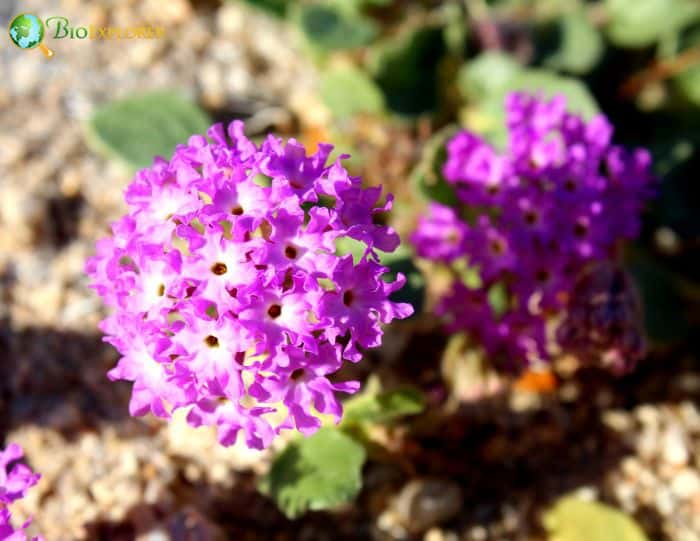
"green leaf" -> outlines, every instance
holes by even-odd
[[[372,20],[351,11],[340,9],[331,5],[306,4],[301,6],[296,18],[300,28],[310,43],[322,50],[336,50],[357,48],[368,44],[374,39],[378,31],[376,25]]]
[[[442,8],[442,17],[445,22],[443,32],[443,36],[446,48],[451,54],[458,58],[462,58],[466,52],[470,25],[465,11],[456,3],[447,3]]]
[[[109,103],[94,112],[87,122],[87,141],[92,147],[109,155],[117,157],[138,168],[149,166],[155,156],[170,157],[177,144],[186,143],[191,134],[204,134],[211,123],[207,115],[196,106],[175,93],[167,92],[154,92]]]
[[[424,146],[420,160],[411,174],[412,180],[418,188],[419,192],[429,200],[449,206],[457,205],[458,199],[452,186],[447,182],[442,173],[442,169],[447,157],[446,143],[457,131],[456,126],[449,126],[435,133]]]
[[[259,490],[273,499],[284,514],[291,519],[297,518],[309,510],[318,510],[329,509],[353,500],[360,490],[362,481],[361,472],[366,456],[364,448],[350,437],[334,427],[324,427],[310,437],[297,440],[291,443],[274,459],[270,471],[260,482]]]
[[[498,51],[487,51],[481,53],[472,60],[463,64],[458,73],[457,82],[458,88],[463,98],[468,101],[483,101],[495,92],[502,93],[507,87],[509,82],[524,69],[511,55]]]
[[[344,118],[352,116],[358,113],[381,113],[384,108],[384,99],[381,91],[369,77],[361,69],[349,68],[336,69],[324,74],[321,80],[320,90],[322,98],[336,118]]]
[[[247,3],[255,7],[278,17],[284,17],[290,3],[289,0],[243,0]]]
[[[584,12],[564,16],[557,22],[557,32],[559,36],[559,42],[556,51],[544,59],[544,65],[549,67],[576,74],[585,74],[595,67],[600,60],[604,51],[604,44],[601,34],[587,19]]]
[[[615,508],[596,502],[589,502],[573,496],[561,498],[544,516],[544,523],[550,541],[649,541],[638,524],[631,518]]]
[[[651,45],[658,41],[665,36],[678,31],[700,20],[700,4],[695,0],[606,0],[605,5],[610,21],[606,28],[608,36],[613,43],[621,47],[638,48]]]
[[[373,423],[384,424],[392,422],[399,418],[409,415],[421,414],[425,407],[425,401],[421,392],[413,388],[403,388],[384,392],[380,392],[375,384],[374,386],[366,386],[364,393],[355,396],[344,403],[344,413],[341,426],[345,427],[360,423]]]
[[[436,108],[438,102],[439,86],[439,63],[445,51],[445,46],[442,28],[437,26],[427,26],[414,29],[407,29],[396,36],[385,40],[370,51],[369,68],[377,83],[384,92],[387,106],[396,113],[407,115],[416,115]]]

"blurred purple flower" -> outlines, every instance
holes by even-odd
[[[419,256],[446,263],[462,258],[478,273],[479,285],[470,289],[458,281],[437,309],[452,330],[465,330],[476,336],[492,356],[513,366],[547,358],[546,322],[567,311],[579,274],[596,262],[613,260],[619,240],[637,237],[640,227],[640,215],[646,200],[654,194],[650,154],[642,149],[628,151],[611,143],[613,128],[602,114],[587,122],[566,110],[566,100],[562,96],[547,100],[523,93],[513,93],[507,97],[505,108],[509,138],[506,150],[500,153],[480,138],[468,132],[457,133],[447,144],[447,159],[442,172],[464,206],[461,212],[433,203],[412,237]],[[502,313],[496,315],[487,304],[488,293],[495,285],[505,288],[507,301]],[[606,329],[606,347],[611,348],[616,335],[630,342],[632,333],[615,333]],[[642,348],[622,343],[618,349],[639,356]],[[592,316],[587,321],[588,326],[597,319]],[[574,333],[570,328],[561,337]],[[577,342],[577,350],[585,346]]]

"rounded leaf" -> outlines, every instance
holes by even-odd
[[[358,493],[361,487],[361,471],[366,457],[364,448],[353,439],[334,427],[322,428],[312,436],[292,442],[276,457],[267,476],[263,478],[259,487],[264,494],[269,495],[288,518],[293,519],[310,510],[328,509],[352,500]]]
[[[303,33],[311,44],[325,50],[351,49],[366,45],[374,39],[377,33],[377,27],[373,21],[358,14],[344,11],[329,5],[321,5],[312,4],[301,6],[298,15],[298,23]]]
[[[621,47],[638,48],[652,45],[665,35],[683,29],[696,21],[700,20],[700,4],[695,0],[606,0],[605,4],[610,22],[607,27],[607,34],[612,42]]]
[[[641,528],[633,519],[621,512],[609,506],[596,502],[587,501],[573,496],[561,498],[544,516],[544,525],[548,531],[550,540],[565,541],[647,541],[647,538]]]
[[[97,150],[119,158],[137,168],[145,167],[151,164],[154,156],[170,156],[178,143],[185,143],[192,134],[204,134],[211,123],[206,114],[195,105],[173,92],[154,92],[111,102],[96,110],[87,122],[87,142]]]
[[[333,70],[323,75],[320,91],[322,98],[333,114],[338,118],[349,117],[359,113],[380,113],[384,107],[384,99],[381,91],[369,77],[361,70],[349,67]]]

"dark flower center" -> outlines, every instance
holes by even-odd
[[[549,278],[549,273],[547,270],[541,269],[536,273],[536,280],[541,283],[542,283],[546,282]]]
[[[281,315],[281,306],[277,304],[274,304],[269,307],[267,312],[269,316],[273,319],[275,319]]]
[[[291,259],[295,259],[297,256],[297,250],[294,246],[288,245],[285,249],[284,253],[287,258]]]
[[[534,225],[537,221],[537,214],[533,211],[527,211],[524,216],[524,219],[527,225]]]
[[[293,371],[290,377],[293,381],[297,381],[303,377],[305,372],[304,373],[304,369],[300,368],[298,368]]]
[[[225,264],[221,262],[217,262],[212,265],[211,270],[215,275],[222,275],[226,273],[228,269],[227,268],[226,264]]]
[[[219,341],[217,337],[212,335],[208,335],[204,340],[205,344],[209,347],[214,348],[219,346]]]
[[[495,239],[497,240],[493,240],[490,244],[491,251],[496,255],[500,255],[504,254],[506,250],[506,246],[504,241],[500,239]]]
[[[343,297],[343,304],[349,308],[352,304],[354,300],[354,295],[352,291],[348,290],[344,292]]]
[[[291,270],[288,269],[286,273],[285,274],[284,280],[282,286],[283,291],[287,291],[292,288],[294,284],[292,275]]]

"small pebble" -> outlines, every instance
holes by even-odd
[[[688,461],[689,457],[689,453],[682,430],[679,426],[673,425],[667,429],[662,438],[662,457],[668,464],[679,466],[685,465]]]
[[[700,493],[700,476],[695,470],[685,469],[677,474],[671,483],[671,490],[679,499],[689,499]]]
[[[667,516],[671,515],[676,507],[676,503],[670,490],[666,488],[662,487],[657,490],[655,497],[656,508],[661,515]]]
[[[451,481],[434,479],[436,480],[414,480],[405,485],[392,503],[392,507],[397,513],[400,521],[412,532],[421,532],[448,520],[453,517],[462,509],[462,494],[459,485]]]

